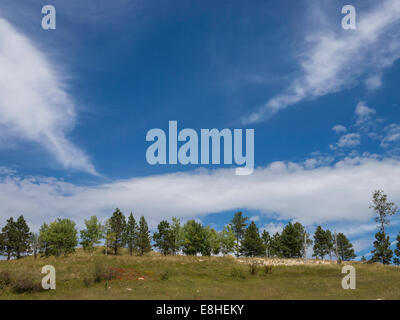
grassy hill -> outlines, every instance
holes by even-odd
[[[357,290],[344,290],[341,286],[341,280],[345,275],[341,273],[342,266],[334,264],[311,264],[307,265],[273,266],[271,270],[262,266],[258,267],[255,274],[251,274],[249,263],[252,259],[243,260],[230,257],[199,257],[171,256],[165,257],[154,254],[141,257],[135,256],[131,257],[124,253],[118,256],[103,256],[99,249],[92,256],[80,250],[67,257],[35,258],[31,257],[10,261],[0,261],[0,299],[400,299],[400,268],[392,266],[385,266],[374,264],[353,263],[357,274]],[[57,290],[39,291],[42,276],[41,268],[49,264],[56,268]],[[21,294],[16,291],[26,291]]]

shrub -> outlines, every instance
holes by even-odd
[[[246,276],[244,272],[240,269],[233,267],[231,270],[231,277],[236,279],[240,279],[242,280],[246,279]]]
[[[0,274],[0,288],[2,289],[10,284],[11,284],[11,276],[9,272],[7,271],[1,271]]]
[[[252,263],[249,265],[250,269],[250,273],[251,275],[255,275],[257,273],[258,269],[258,265],[256,263]]]
[[[264,268],[264,273],[267,274],[272,274],[272,272],[273,266],[271,265],[266,265]]]
[[[121,273],[120,270],[114,267],[109,267],[105,269],[102,276],[102,279],[108,281],[117,279],[121,277]]]
[[[104,269],[103,265],[99,263],[96,263],[95,266],[94,271],[94,275],[93,280],[94,278],[94,282],[98,283],[102,281],[103,277]]]
[[[160,279],[163,280],[169,280],[169,273],[170,272],[166,271],[162,273],[161,274]]]
[[[34,292],[38,292],[43,290],[41,284],[38,282],[34,281],[32,277],[28,275],[22,275],[24,276],[17,277],[12,283],[12,288],[14,292],[19,293],[23,293],[27,292],[29,293]]]
[[[83,279],[84,286],[88,288],[89,287],[94,283],[94,281],[93,277],[87,276]]]

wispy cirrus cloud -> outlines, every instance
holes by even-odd
[[[381,77],[384,69],[392,65],[400,56],[400,2],[396,0],[386,0],[378,4],[368,12],[359,15],[357,30],[342,30],[335,32],[321,24],[317,31],[312,32],[307,38],[306,49],[299,62],[301,70],[300,75],[294,79],[286,91],[270,99],[256,111],[241,120],[246,124],[260,122],[271,117],[279,111],[304,100],[308,100],[349,88],[359,83],[362,79],[366,79],[365,83],[368,89],[377,89],[381,84]]]
[[[19,32],[9,23],[4,19],[0,17],[0,130],[7,135],[7,140],[20,139],[36,143],[46,150],[65,168],[70,168],[88,172],[92,174],[98,174],[86,154],[68,139],[67,135],[74,127],[76,120],[75,106],[71,98],[65,90],[65,86],[58,76],[54,68],[40,51],[31,43],[29,39]]]

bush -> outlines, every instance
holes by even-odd
[[[267,274],[272,274],[273,266],[271,265],[266,265],[264,268],[264,273]]]
[[[7,271],[1,271],[0,274],[0,289],[2,289],[10,284],[11,284],[11,276],[9,272]]]
[[[84,286],[88,288],[89,287],[94,283],[94,279],[92,277],[88,276],[85,276],[83,280]]]
[[[252,263],[249,265],[250,269],[250,273],[251,275],[255,275],[256,274],[258,270],[258,266],[257,263]]]
[[[101,264],[100,263],[96,263],[94,270],[93,281],[97,283],[98,283],[102,281],[108,281],[117,279],[121,278],[122,274],[121,270],[119,268],[113,267],[105,267]]]
[[[119,269],[114,267],[109,267],[105,269],[103,273],[102,279],[108,281],[117,279],[121,277],[121,273]]]
[[[95,265],[94,272],[94,276],[93,278],[94,282],[98,283],[102,281],[103,277],[104,269],[103,265],[99,263],[96,263]]]
[[[233,267],[231,270],[231,277],[236,279],[240,279],[242,280],[246,279],[246,276],[244,272],[240,269]]]
[[[28,275],[23,275],[23,276],[16,278],[12,283],[12,288],[15,293],[22,293],[29,292],[27,293],[43,291],[43,289],[40,283],[35,281],[34,281],[32,277]]]
[[[169,280],[169,273],[170,272],[166,271],[162,273],[160,277],[161,280]]]

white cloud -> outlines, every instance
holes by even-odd
[[[381,146],[383,147],[387,147],[392,143],[398,141],[400,141],[400,125],[398,124],[390,124],[389,126],[385,127],[386,135],[382,140],[381,142]]]
[[[331,129],[337,133],[343,133],[347,131],[346,127],[342,125],[336,125]]]
[[[360,139],[361,137],[359,133],[350,133],[340,137],[338,142],[337,142],[336,146],[331,146],[331,149],[342,148],[351,148],[356,146],[360,144]]]
[[[321,19],[317,31],[313,31],[307,39],[307,48],[300,58],[301,75],[296,77],[285,92],[272,98],[268,101],[255,112],[243,119],[243,123],[253,123],[262,121],[269,118],[279,111],[297,103],[303,100],[312,99],[331,93],[338,92],[356,85],[362,77],[367,78],[367,85],[370,89],[379,87],[381,81],[380,77],[384,69],[392,65],[400,56],[400,2],[396,0],[385,0],[368,12],[358,13],[358,21],[357,30],[352,31],[346,30],[340,30],[336,34],[331,26],[324,25]]]
[[[358,125],[367,121],[370,120],[371,116],[372,115],[376,113],[376,110],[367,106],[365,102],[362,101],[358,103],[355,110],[355,113],[357,117],[357,123]]]
[[[16,140],[21,139],[39,144],[53,156],[66,168],[72,168],[96,174],[95,170],[86,155],[67,138],[67,133],[73,129],[76,117],[74,104],[64,89],[64,85],[56,73],[54,68],[26,37],[18,32],[5,20],[0,17],[0,68],[1,72],[0,83],[0,127],[2,134],[7,134],[7,140],[12,139]]]
[[[257,216],[254,216],[250,217],[250,221],[252,221],[256,222],[260,220],[260,217],[256,215]]]
[[[201,217],[209,213],[243,210],[258,210],[262,214],[278,220],[295,220],[307,225],[339,222],[357,225],[370,222],[374,214],[369,208],[372,192],[376,189],[384,189],[392,201],[400,204],[400,187],[398,180],[400,173],[400,161],[392,159],[379,160],[374,158],[365,157],[345,159],[330,166],[307,169],[301,164],[275,162],[264,168],[257,168],[251,176],[234,176],[234,169],[222,169],[210,171],[202,170],[129,179],[95,186],[79,186],[52,178],[41,178],[33,177],[21,178],[15,175],[7,176],[0,179],[0,201],[2,208],[0,215],[0,223],[4,223],[5,219],[12,215],[24,214],[36,228],[44,221],[49,221],[59,217],[71,217],[81,225],[83,220],[94,214],[101,218],[109,217],[116,206],[128,214],[131,210],[137,215],[144,215],[153,228],[162,219],[168,219],[176,215],[184,219]]]

